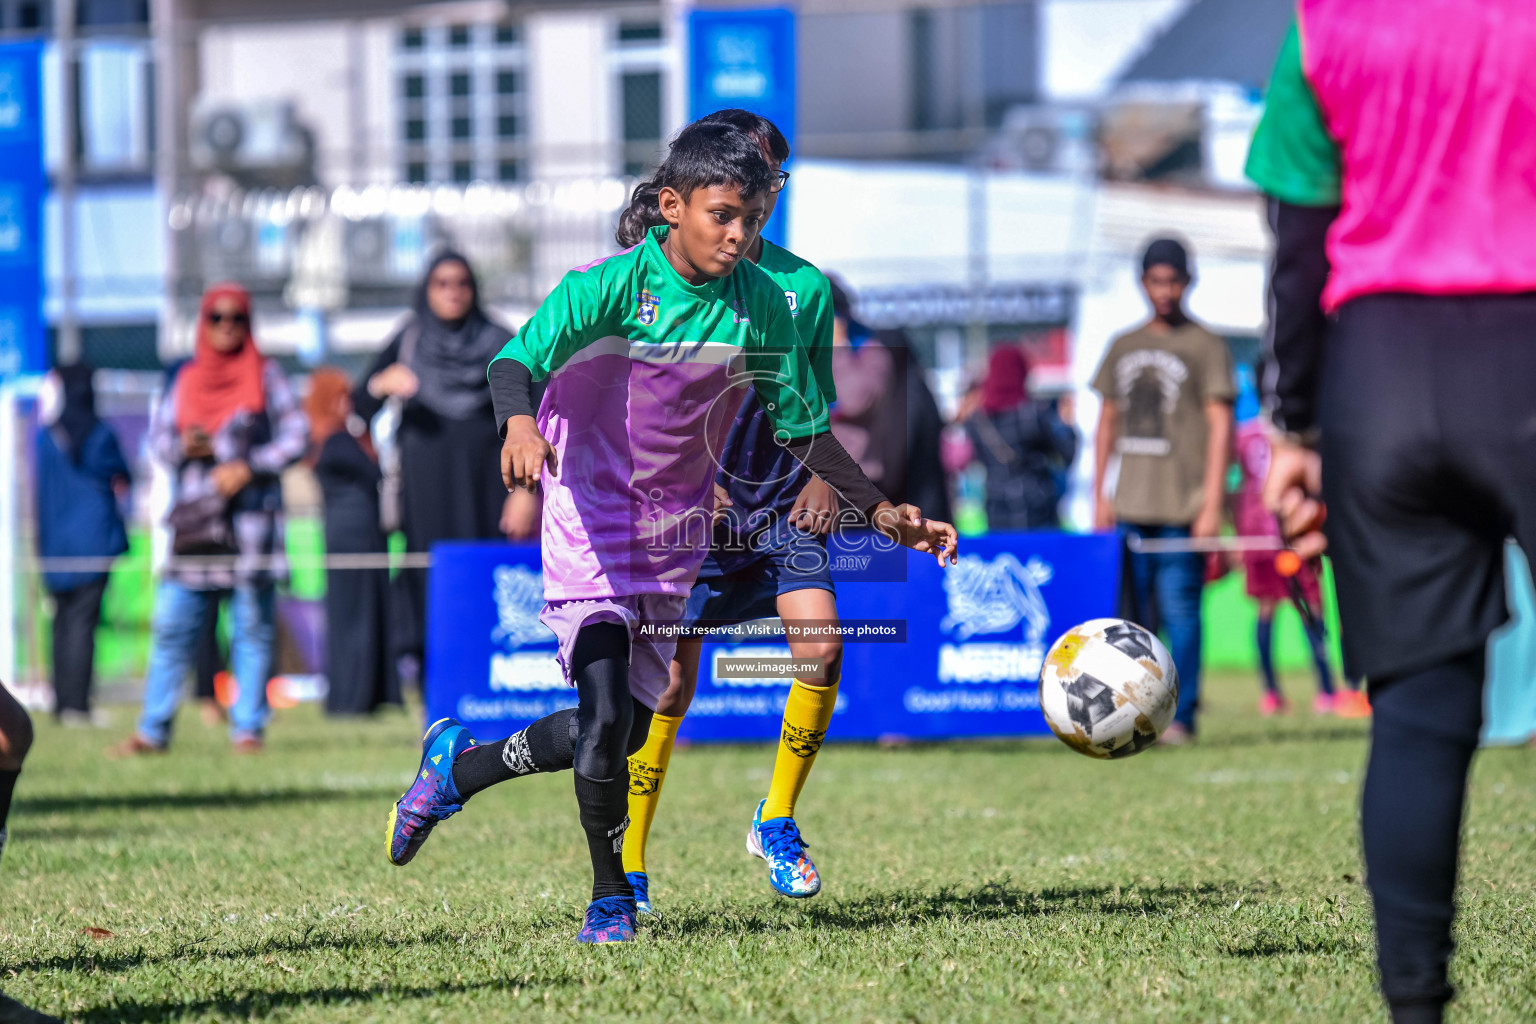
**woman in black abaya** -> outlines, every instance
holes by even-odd
[[[513,331],[487,318],[480,306],[477,282],[465,257],[448,250],[432,260],[416,299],[412,317],[378,356],[352,397],[356,412],[370,422],[392,398],[402,403],[397,439],[401,458],[401,524],[410,552],[427,552],[435,541],[503,539],[501,524],[508,496],[500,476],[500,446],[485,370]],[[395,654],[421,657],[424,646],[426,572],[404,569],[399,579]]]

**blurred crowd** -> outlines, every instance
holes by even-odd
[[[173,483],[164,521],[174,556],[156,591],[144,699],[134,733],[113,750],[123,756],[165,751],[188,676],[207,723],[226,722],[236,751],[259,752],[270,713],[267,681],[274,674],[276,588],[283,570],[283,475],[299,466],[311,473],[321,499],[326,572],[323,670],[328,714],[363,715],[403,703],[402,692],[425,680],[426,567],[389,568],[389,552],[424,555],[439,541],[537,540],[541,511],[537,495],[503,487],[486,366],[513,330],[485,310],[470,261],[448,250],[430,261],[408,316],[357,379],[329,365],[292,380],[258,343],[249,293],[234,283],[212,286],[201,299],[193,357],[170,369],[150,422],[147,451]],[[1194,737],[1199,696],[1202,587],[1231,567],[1243,568],[1258,609],[1257,644],[1265,714],[1287,710],[1274,671],[1272,625],[1277,607],[1290,601],[1302,612],[1319,677],[1314,712],[1362,713],[1363,696],[1332,685],[1316,567],[1281,575],[1272,550],[1226,559],[1177,542],[1214,538],[1232,526],[1246,537],[1279,537],[1256,497],[1269,450],[1251,386],[1239,392],[1228,343],[1187,316],[1184,297],[1195,276],[1186,247],[1167,237],[1151,243],[1139,269],[1150,312],[1147,321],[1113,340],[1089,385],[1102,399],[1091,460],[1093,527],[1125,535],[1130,565],[1124,614],[1163,632],[1181,674],[1181,707],[1166,742]],[[902,330],[871,330],[856,319],[852,294],[834,277],[833,432],[872,481],[895,501],[912,503],[933,519],[954,520],[958,481],[977,481],[976,516],[988,532],[1059,531],[1081,440],[1071,395],[1032,390],[1030,355],[1020,342],[994,346],[947,418]],[[90,723],[94,638],[108,579],[102,562],[129,549],[120,503],[131,473],[113,430],[96,415],[91,370],[78,364],[52,370],[39,400],[39,555],[52,561],[44,581],[54,603],[53,676],[56,715],[67,724]],[[1173,542],[1150,554],[1137,550],[1143,541]]]

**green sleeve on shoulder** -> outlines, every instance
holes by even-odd
[[[611,332],[608,321],[614,304],[610,300],[615,284],[607,280],[606,264],[589,270],[568,272],[513,338],[506,343],[495,359],[516,359],[528,368],[535,382],[544,380],[584,347]]]
[[[775,430],[783,432],[786,440],[801,439],[830,430],[829,410],[817,380],[808,348],[800,340],[786,301],[777,285],[773,285],[773,300],[762,302],[765,317],[762,330],[756,335],[753,350],[747,353],[747,371]]]
[[[1300,32],[1294,21],[1285,38],[1271,79],[1263,114],[1252,141],[1245,169],[1246,175],[1265,193],[1287,203],[1302,206],[1333,206],[1340,202],[1342,172],[1339,148],[1328,132],[1317,99],[1303,72]]]
[[[824,275],[817,272],[814,286],[810,289],[799,315],[802,319],[808,318],[800,335],[809,350],[812,371],[824,399],[829,404],[836,401],[836,387],[832,368],[834,343],[833,338],[834,318],[830,287]]]

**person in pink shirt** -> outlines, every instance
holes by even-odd
[[[1536,5],[1528,0],[1303,0],[1280,55],[1247,163],[1248,174],[1268,197],[1277,242],[1271,300],[1274,372],[1265,383],[1278,434],[1264,499],[1301,556],[1333,555],[1346,670],[1367,678],[1372,702],[1372,740],[1361,811],[1364,856],[1376,917],[1381,986],[1395,1024],[1438,1024],[1454,992],[1449,980],[1460,833],[1468,772],[1481,736],[1488,636],[1508,619],[1503,565],[1509,538],[1536,554],[1536,344]]]

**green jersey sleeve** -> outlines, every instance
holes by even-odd
[[[544,380],[588,344],[616,331],[613,314],[620,304],[614,297],[623,293],[620,282],[611,281],[605,264],[585,271],[569,271],[513,338],[505,344],[494,360],[514,359],[528,368],[535,382]]]
[[[830,427],[829,411],[808,349],[797,336],[795,324],[781,290],[774,286],[774,300],[762,303],[764,320],[762,330],[757,332],[754,348],[747,353],[747,369],[760,400],[776,432],[783,432],[785,440],[800,439],[826,432]]]
[[[812,372],[825,402],[829,404],[836,402],[836,387],[832,368],[834,315],[832,306],[830,286],[825,277],[818,272],[814,284],[802,299],[802,307],[799,314],[801,340],[809,351]]]
[[[1253,137],[1245,169],[1246,175],[1264,192],[1281,201],[1300,206],[1334,206],[1340,202],[1342,173],[1339,147],[1328,131],[1316,97],[1304,74],[1299,27],[1293,22],[1286,36],[1271,79],[1262,117]]]

